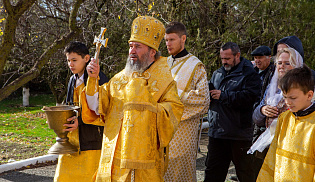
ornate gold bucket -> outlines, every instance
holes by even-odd
[[[62,131],[68,127],[62,126],[65,124],[70,124],[70,121],[67,121],[67,119],[73,116],[77,116],[78,118],[78,114],[80,107],[76,106],[58,106],[46,107],[44,106],[42,110],[45,112],[48,123],[50,129],[53,129],[56,134],[57,134],[56,143],[49,149],[48,153],[51,154],[67,154],[74,153],[78,151],[77,147],[73,146],[69,141],[69,138],[67,137],[68,131]]]

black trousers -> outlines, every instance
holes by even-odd
[[[253,160],[252,155],[248,155],[247,152],[253,142],[249,141],[233,140],[225,139],[218,139],[210,137],[209,136],[209,140],[207,158],[205,164],[206,165],[205,176],[205,182],[225,182],[231,160],[235,166],[237,176],[240,182],[255,182],[255,174],[251,164]]]
[[[266,148],[262,153],[257,151],[255,151],[255,153],[253,155],[253,160],[252,164],[255,175],[255,181],[257,178],[259,173],[264,161],[264,157],[265,158],[269,148]]]

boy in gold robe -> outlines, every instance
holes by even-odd
[[[165,58],[160,57],[158,49],[165,32],[164,25],[158,20],[152,17],[146,16],[140,16],[133,21],[130,40],[129,41],[129,55],[125,69],[118,73],[106,84],[98,86],[98,79],[99,65],[95,61],[91,61],[87,68],[89,77],[85,91],[81,94],[82,98],[82,105],[83,121],[90,124],[99,125],[104,126],[104,130],[102,152],[98,170],[96,176],[96,181],[131,181],[142,182],[155,181],[153,182],[163,181],[163,177],[166,167],[168,156],[168,145],[176,130],[182,114],[183,106],[177,93],[176,83],[173,79]]]
[[[70,143],[78,148],[78,153],[59,155],[58,162],[54,178],[54,182],[74,181],[83,181],[87,182],[91,181],[96,169],[97,169],[101,152],[102,137],[103,127],[99,126],[84,124],[80,115],[78,118],[73,117],[68,119],[68,121],[75,120],[74,124],[64,124],[69,128],[65,130],[70,132],[68,135]],[[68,44],[65,49],[64,52],[67,58],[68,67],[73,74],[69,80],[67,92],[66,103],[72,105],[77,105],[79,102],[79,96],[87,81],[88,75],[86,69],[87,64],[90,62],[90,58],[89,51],[85,44],[75,41]],[[99,83],[102,84],[109,81],[103,72],[99,72],[99,76],[100,80]]]
[[[314,83],[311,70],[305,65],[303,67],[290,70],[280,79],[278,85],[282,91],[285,102],[289,109],[288,111],[279,114],[275,135],[261,169],[257,179],[258,182],[264,182],[266,181],[271,182],[275,181],[276,182],[294,181],[298,182],[311,182],[315,180],[315,148],[314,144],[315,136],[315,104],[311,102],[314,92]]]

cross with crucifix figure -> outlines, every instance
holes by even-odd
[[[104,35],[107,29],[103,27],[101,28],[101,32],[99,36],[97,36],[99,37],[95,36],[93,44],[96,45],[96,49],[94,58],[97,62],[99,54],[101,46],[104,45],[102,46],[107,47],[108,38],[104,39]]]
[[[123,125],[126,129],[127,134],[129,132],[129,128],[135,126],[132,124],[130,124],[130,120],[129,117],[126,121],[126,124]]]

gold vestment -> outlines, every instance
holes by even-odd
[[[82,94],[82,105],[83,121],[89,124],[104,125],[104,131],[101,157],[99,166],[96,177],[96,181],[126,181],[130,180],[130,169],[135,170],[135,181],[163,181],[163,177],[167,160],[167,148],[176,130],[182,114],[183,106],[177,94],[176,83],[173,79],[170,72],[165,58],[161,58],[153,63],[143,74],[145,78],[140,77],[136,78],[129,78],[125,76],[124,70],[117,74],[107,83],[97,88],[97,79],[93,78],[88,79],[86,90]],[[86,101],[85,94],[93,96],[97,90],[99,93],[99,111],[100,115],[96,115],[95,112],[89,109]]]
[[[315,142],[314,144],[315,136],[315,112],[305,116],[297,117],[290,111],[286,111],[279,116],[275,135],[257,179],[258,182],[290,182],[311,182],[315,181],[314,173],[315,171]]]
[[[86,151],[82,151],[72,154],[67,154],[59,155],[58,162],[54,178],[54,182],[66,182],[70,181],[75,182],[82,182],[80,181],[89,182],[93,181],[93,176],[98,167],[100,157],[101,153],[101,150],[88,150]],[[79,138],[78,129],[75,130],[68,133],[69,142],[75,146],[79,149]],[[74,89],[73,98],[74,102],[79,103],[79,95],[82,91],[84,87],[84,84],[82,84]]]
[[[207,112],[209,106],[210,100],[207,78],[207,74],[204,66],[197,57],[190,54],[183,57],[174,59],[170,56],[168,59],[168,64],[172,70],[171,72],[177,83],[178,92],[184,105],[184,111],[178,129],[170,143],[169,152],[169,161],[168,168],[164,177],[165,182],[192,182],[196,181],[196,161],[197,153],[198,131],[201,117]]]

